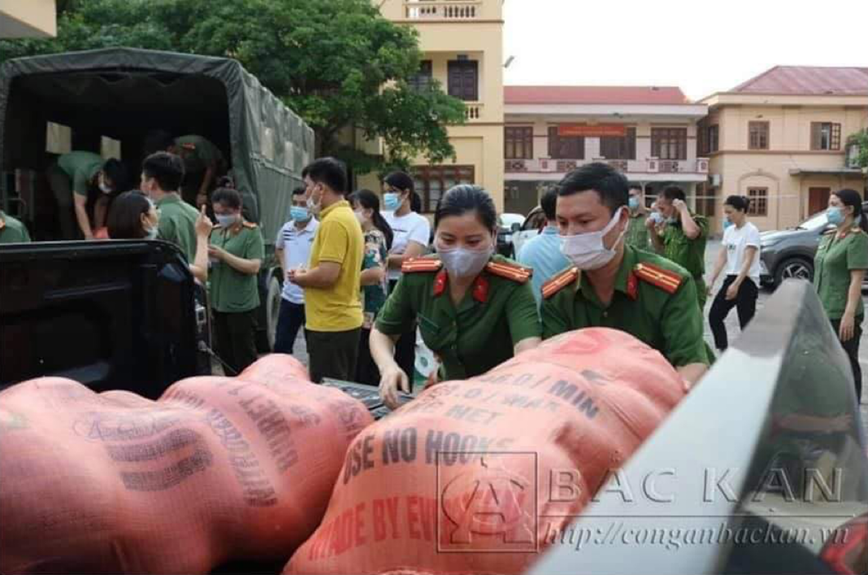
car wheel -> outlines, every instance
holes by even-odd
[[[269,349],[273,350],[274,346],[282,296],[282,286],[277,276],[272,276],[269,282],[267,295],[266,314],[267,330],[266,332]]]
[[[795,257],[797,258],[789,258],[780,263],[777,268],[775,274],[775,286],[779,286],[784,281],[788,279],[799,279],[808,281],[812,281],[813,277],[813,264],[807,260]]]

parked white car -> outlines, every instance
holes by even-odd
[[[546,224],[546,219],[541,207],[539,205],[530,211],[518,231],[511,234],[511,241],[513,252],[513,257],[517,257],[520,252],[522,246],[530,239],[539,234]]]

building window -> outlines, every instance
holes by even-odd
[[[478,101],[478,61],[472,60],[457,60],[448,62],[448,94],[465,101]]]
[[[563,137],[558,136],[558,126],[550,126],[548,129],[548,154],[550,158],[557,159],[584,159],[585,144],[584,137],[577,136]]]
[[[715,124],[708,127],[708,142],[709,146],[708,153],[713,153],[719,151],[719,125]]]
[[[625,137],[600,137],[600,154],[603,158],[610,159],[636,160],[636,128],[627,128]]]
[[[418,93],[428,91],[433,79],[433,72],[432,61],[428,60],[425,60],[420,63],[420,68],[418,72],[409,79],[408,83],[411,90]]]
[[[752,187],[748,189],[748,196],[750,200],[750,205],[748,211],[748,215],[757,216],[767,216],[768,188],[760,187]]]
[[[474,166],[418,166],[413,168],[413,174],[415,182],[415,189],[421,196],[423,213],[433,213],[436,209],[438,203],[443,194],[451,188],[459,184],[475,184]]]
[[[841,123],[829,123],[811,122],[811,150],[840,150],[841,130]]]
[[[769,149],[769,122],[749,122],[749,149],[756,150],[765,150]]]
[[[505,127],[505,148],[504,159],[533,159],[533,127]]]
[[[686,160],[687,142],[687,128],[652,128],[652,155],[662,160]]]
[[[703,183],[697,184],[696,191],[696,213],[706,217],[712,217],[715,215],[716,203],[716,191],[714,187],[713,187]]]

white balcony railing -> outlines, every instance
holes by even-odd
[[[413,20],[473,20],[481,18],[483,0],[469,1],[451,0],[430,1],[404,0],[404,6],[405,18]]]
[[[465,118],[468,123],[471,123],[479,121],[482,119],[484,110],[483,108],[483,104],[478,102],[465,102]]]
[[[594,159],[578,160],[541,158],[543,159],[519,159],[505,160],[505,172],[510,173],[565,173],[577,167],[597,161],[605,162],[622,172],[634,174],[643,173],[649,173],[672,174],[676,173],[695,174],[707,174],[709,162],[708,158],[698,158],[694,160],[661,160],[657,158],[650,158],[646,160],[622,160]]]

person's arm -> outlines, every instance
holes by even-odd
[[[690,213],[687,204],[681,200],[674,200],[673,204],[679,212],[683,230],[686,237],[692,240],[697,238],[701,235],[702,231],[699,225]]]
[[[568,319],[559,309],[557,303],[560,295],[556,294],[547,299],[543,297],[540,309],[542,328],[542,340],[549,339],[556,336],[571,330]]]
[[[275,257],[277,261],[279,267],[281,271],[281,276],[284,277],[286,276],[285,262],[284,260],[285,254],[285,250],[280,248],[275,248]]]
[[[197,240],[194,262],[190,266],[190,270],[197,279],[204,284],[208,279],[208,261],[209,255],[208,251],[210,236],[213,229],[213,224],[206,214],[206,206],[201,206],[201,212],[195,225]]]
[[[398,254],[390,255],[388,265],[390,269],[400,269],[404,261],[424,255],[426,249],[428,245],[430,234],[430,223],[421,215],[419,220],[409,232],[406,248],[402,254]]]
[[[744,256],[744,261],[736,278],[727,290],[726,298],[731,300],[736,298],[740,287],[748,276],[752,263],[758,252],[758,246],[750,245],[745,247]]]
[[[332,287],[338,280],[342,265],[334,262],[322,262],[311,270],[290,270],[288,273],[288,280],[303,288],[317,288],[324,289]]]
[[[855,314],[861,297],[861,287],[868,264],[868,235],[860,231],[855,233],[847,249],[847,266],[850,273],[850,282],[844,314],[842,316],[838,335],[842,342],[847,341],[853,337],[855,328]]]
[[[707,284],[707,287],[709,294],[712,290],[714,285],[727,262],[727,254],[726,245],[723,244],[717,256],[712,274]]]
[[[533,296],[532,283],[529,281],[515,288],[506,306],[507,321],[514,347],[514,355],[536,347],[541,343],[542,330],[536,301]]]
[[[679,372],[687,383],[688,388],[694,386],[707,370],[710,360],[707,356],[703,333],[703,321],[702,312],[697,304],[696,285],[692,277],[683,277],[681,284],[664,305],[661,315],[661,329],[664,341],[664,349],[660,350],[673,367]]]
[[[412,326],[417,314],[411,302],[409,290],[405,276],[400,279],[378,314],[375,324],[371,331],[369,342],[371,355],[381,374],[379,390],[381,399],[392,409],[398,407],[397,396],[397,391],[399,387],[405,392],[409,392],[409,384],[407,376],[394,359],[395,344],[402,333],[406,332],[408,327]]]
[[[209,255],[216,257],[227,264],[235,270],[243,274],[251,275],[255,275],[259,273],[264,255],[264,244],[261,234],[258,229],[254,229],[250,235],[244,249],[244,257],[234,255],[221,248],[215,246],[209,247]],[[204,205],[201,209],[205,209]]]
[[[653,219],[649,218],[646,221],[646,226],[648,229],[651,240],[652,248],[658,253],[662,253],[664,250],[664,246],[660,232],[660,227],[655,223]]]
[[[382,282],[386,275],[385,270],[382,266],[372,267],[361,272],[360,281],[361,286],[365,286],[376,285]]]
[[[93,234],[89,219],[86,210],[87,196],[74,193],[74,206],[76,218],[80,229],[83,234],[85,239],[89,240],[93,239]]]
[[[304,288],[317,288],[324,289],[332,287],[338,280],[341,269],[346,259],[350,243],[350,233],[341,223],[334,221],[321,222],[317,232],[323,246],[316,266],[307,271],[301,270],[290,270],[288,277],[290,281]]]
[[[105,195],[101,195],[99,199],[96,202],[94,208],[94,228],[98,230],[99,229],[105,227],[109,202],[109,198]]]
[[[211,184],[214,180],[215,168],[214,163],[210,162],[207,167],[198,193],[200,196],[204,196],[207,201],[207,194]]]

